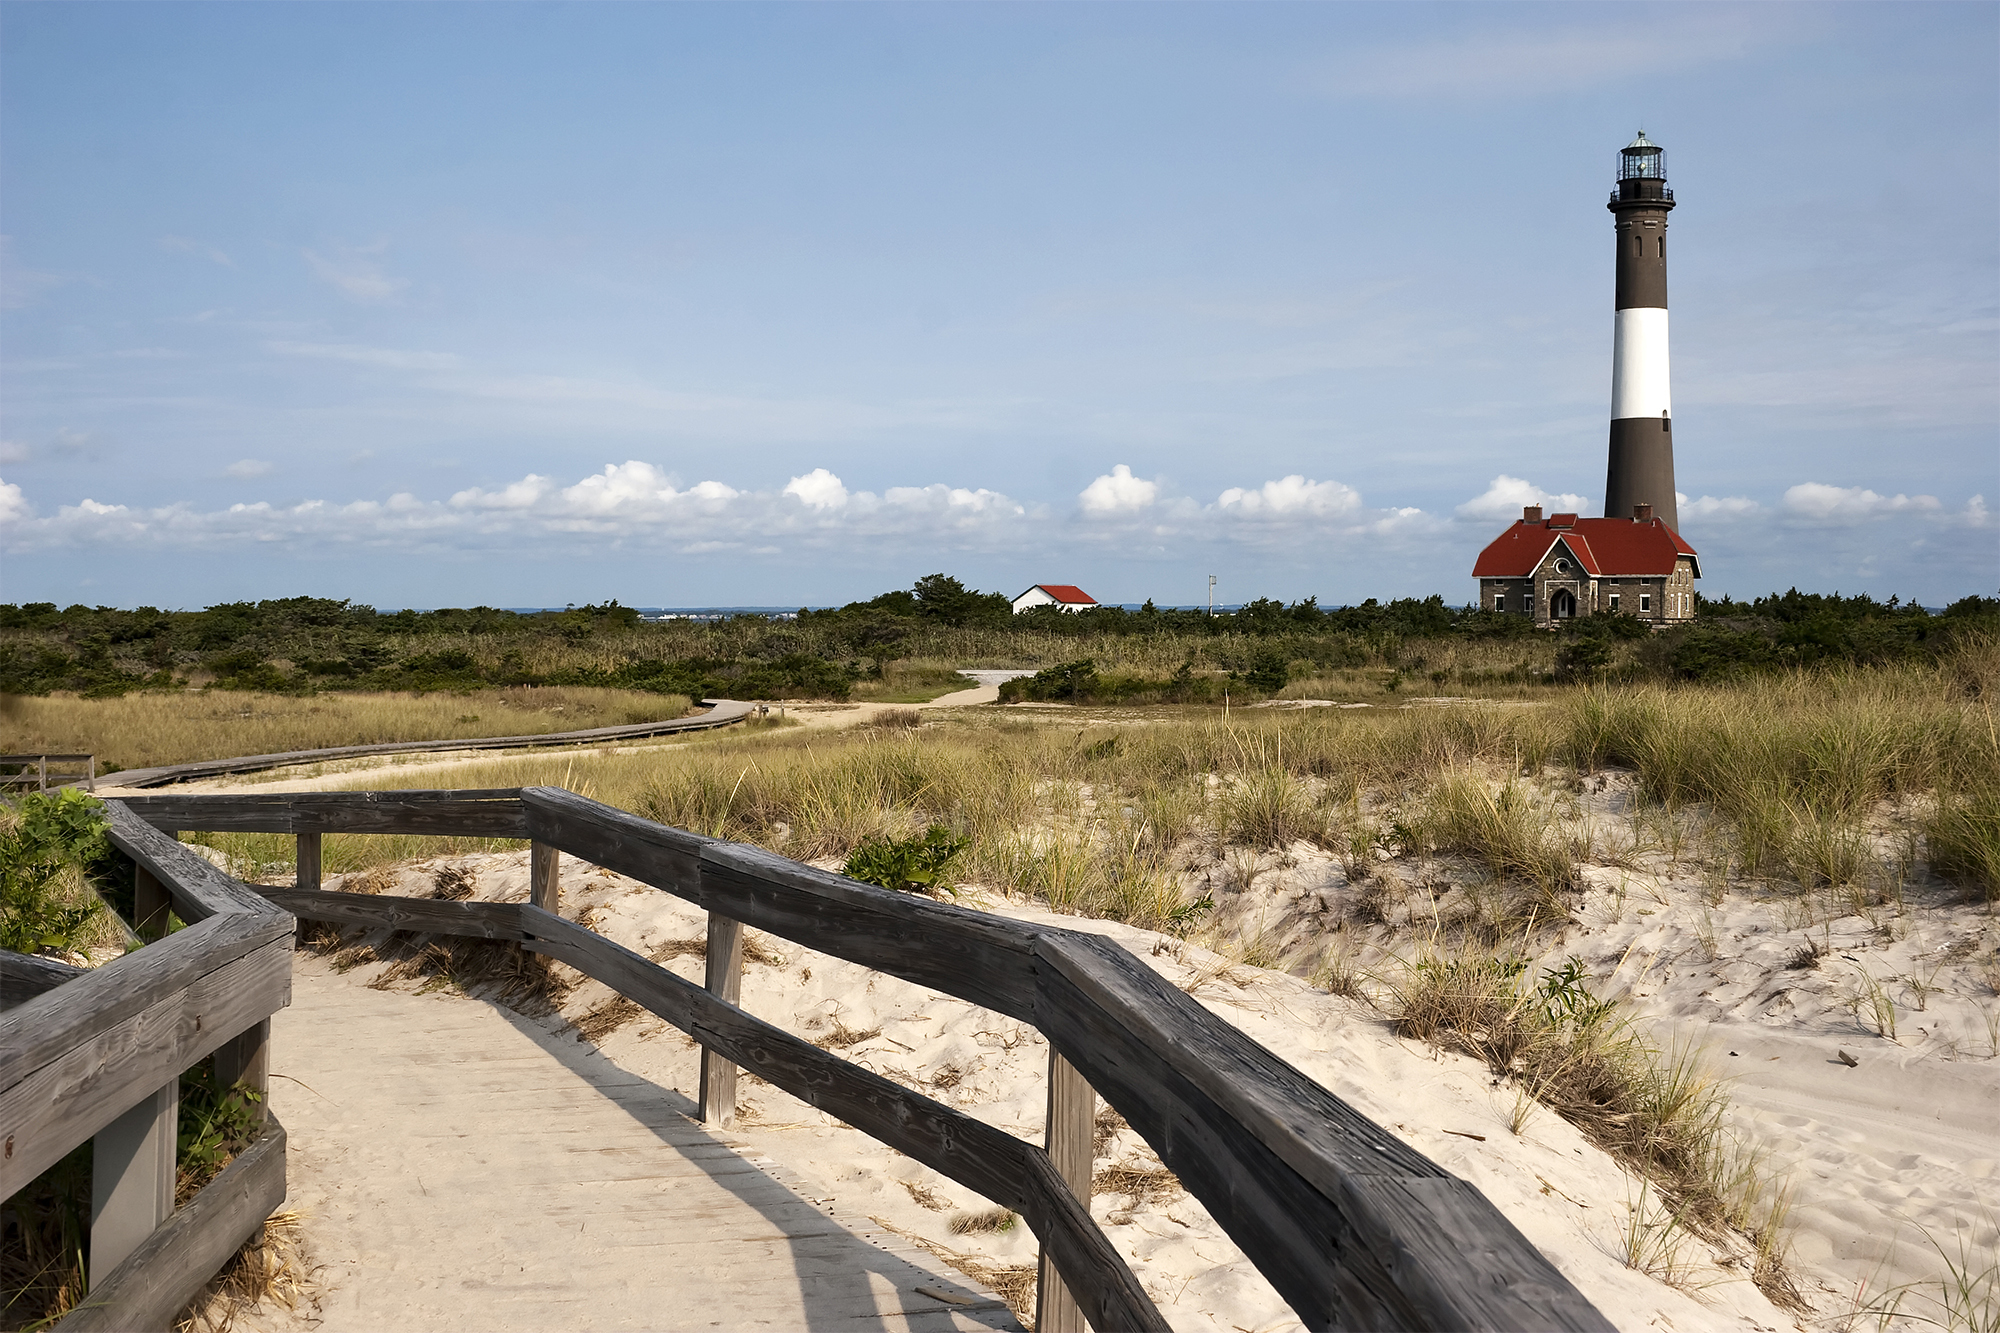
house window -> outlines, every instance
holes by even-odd
[[[1620,610],[1621,596],[1618,592],[1612,592],[1609,596],[1609,608],[1614,614]]]
[[[1651,610],[1651,603],[1652,599],[1650,594],[1641,594],[1640,601],[1640,609],[1642,613],[1649,613]]]

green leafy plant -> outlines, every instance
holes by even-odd
[[[212,1061],[206,1060],[181,1075],[177,1136],[177,1198],[183,1200],[201,1188],[256,1136],[258,1128],[257,1106],[263,1096],[240,1082],[225,1088],[216,1081]]]
[[[1545,969],[1537,993],[1548,1019],[1553,1023],[1570,1025],[1578,1029],[1588,1028],[1610,1014],[1614,1004],[1594,997],[1584,985],[1588,973],[1579,956],[1571,955],[1558,967]]]
[[[956,834],[943,825],[932,824],[921,836],[904,839],[868,838],[855,848],[842,868],[848,877],[897,891],[926,893],[939,892],[956,897],[956,890],[947,877],[952,864],[970,844],[970,839]]]
[[[108,852],[107,824],[101,803],[76,789],[64,789],[54,793],[28,793],[13,811],[0,811],[0,948],[30,954],[46,948],[68,949],[74,946],[105,909],[91,889],[84,868]]]

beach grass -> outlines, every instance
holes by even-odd
[[[0,696],[0,750],[13,753],[92,753],[103,772],[206,759],[380,743],[542,734],[671,719],[687,714],[692,702],[684,696],[599,688],[511,687],[468,693],[317,694],[304,696],[216,690],[155,692],[89,700],[71,695]]]

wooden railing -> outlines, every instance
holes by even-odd
[[[95,792],[95,754],[28,754],[24,755],[0,755],[0,767],[13,767],[24,771],[0,775],[0,786],[33,786],[39,792],[47,792],[52,777],[60,784],[82,780],[87,791]],[[52,762],[59,764],[82,765],[81,771],[51,773],[49,767]]]
[[[255,1140],[185,1206],[174,1209],[179,1074],[212,1053],[222,1087],[242,1081],[261,1092],[265,1085],[269,1016],[289,1002],[294,919],[116,803],[109,805],[111,841],[136,862],[135,926],[156,941],[98,968],[80,971],[10,954],[0,969],[7,1007],[0,1020],[0,1197],[10,1197],[87,1139],[93,1142],[91,1218],[87,1296],[58,1326],[62,1330],[164,1328],[285,1197],[285,1134],[268,1116]],[[189,925],[166,935],[169,908]]]
[[[575,966],[689,1034],[703,1047],[702,1115],[715,1122],[730,1118],[739,1066],[1023,1216],[1043,1245],[1039,1329],[1165,1329],[1165,1319],[1088,1213],[1093,1111],[1099,1094],[1141,1135],[1311,1328],[1608,1330],[1612,1326],[1474,1187],[1448,1174],[1099,935],[1014,921],[858,883],[760,850],[665,827],[555,788],[509,791],[133,797],[121,804],[159,829],[278,832],[299,838],[298,889],[258,889],[297,917],[512,942]],[[1007,1015],[1041,1029],[1052,1047],[1046,1146],[1037,1147],[807,1043],[737,1007],[737,960],[745,924]],[[320,838],[328,832],[450,834],[531,839],[534,886],[529,904],[426,900],[319,891]],[[564,852],[690,900],[710,913],[707,985],[702,988],[557,913],[556,853]]]

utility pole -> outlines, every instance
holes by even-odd
[[[1208,614],[1211,618],[1214,614],[1214,592],[1217,581],[1216,575],[1210,574],[1208,578]]]

